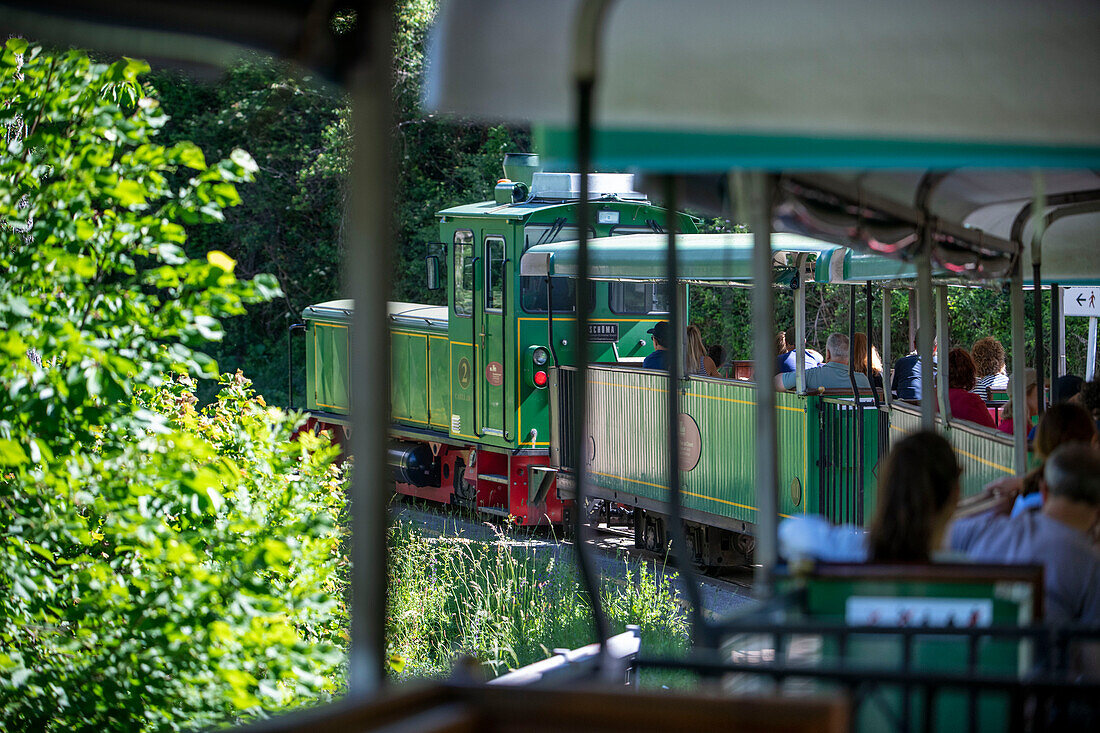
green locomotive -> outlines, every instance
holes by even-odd
[[[398,493],[444,503],[454,503],[530,525],[561,522],[567,502],[559,497],[548,457],[550,444],[548,377],[550,365],[574,365],[575,281],[565,277],[520,277],[518,263],[524,252],[536,245],[576,239],[580,175],[538,171],[537,155],[506,155],[503,178],[495,185],[493,200],[441,210],[439,253],[427,255],[428,287],[440,287],[442,269],[447,269],[447,307],[391,302],[389,309],[391,357],[391,438],[389,457]],[[353,313],[352,301],[342,300],[310,306],[303,311],[307,355],[306,406],[319,425],[335,427],[338,440],[350,420],[349,323]],[[596,362],[636,365],[652,350],[647,331],[667,313],[664,286],[658,283],[592,282],[589,355]],[[630,174],[592,174],[588,183],[595,221],[590,238],[663,231],[668,212],[634,190]],[[677,226],[682,233],[698,232],[697,220],[680,212]]]

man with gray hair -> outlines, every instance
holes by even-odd
[[[825,361],[819,366],[805,369],[805,387],[807,392],[815,392],[821,389],[839,389],[851,391],[852,383],[849,374],[849,340],[847,336],[839,333],[833,333],[827,339]],[[794,390],[796,386],[796,372],[788,372],[775,375],[775,385],[777,390]],[[870,394],[870,384],[865,374],[857,371],[854,376],[859,389]]]
[[[1043,506],[1041,511],[1023,513],[1015,517],[999,515],[994,511],[959,520],[952,526],[949,537],[951,549],[964,552],[974,561],[1010,564],[1041,564],[1044,568],[1044,601],[1046,620],[1056,623],[1080,622],[1100,624],[1100,553],[1091,541],[1090,532],[1100,518],[1100,452],[1088,444],[1075,442],[1061,445],[1047,459],[1040,484]]]

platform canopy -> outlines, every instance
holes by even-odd
[[[538,151],[550,167],[574,169],[576,81],[580,75],[594,80],[593,169],[688,173],[713,182],[715,203],[725,194],[719,174],[732,169],[764,169],[781,174],[775,228],[902,258],[917,246],[922,227],[939,232],[933,252],[937,266],[978,279],[1004,278],[1019,262],[1030,270],[1033,242],[1040,241],[1044,280],[1083,281],[1098,275],[1097,232],[1100,226],[1100,4],[1088,0],[984,0],[962,3],[946,0],[899,3],[863,0],[728,3],[724,0],[616,0],[597,23],[592,2],[520,0],[452,0],[444,5],[430,45],[425,101],[431,110],[487,120],[532,123]]]

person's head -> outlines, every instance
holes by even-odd
[[[1095,379],[1083,384],[1078,395],[1078,402],[1092,415],[1094,419],[1100,419],[1100,379]]]
[[[1037,427],[1034,443],[1034,450],[1039,460],[1044,460],[1063,444],[1071,442],[1096,443],[1098,437],[1095,423],[1087,411],[1078,405],[1070,403],[1051,405],[1044,413]]]
[[[844,364],[848,364],[850,347],[848,336],[838,333],[833,333],[829,335],[826,344],[826,361]]]
[[[692,371],[698,367],[700,361],[706,354],[706,350],[702,340],[700,329],[694,325],[689,325],[687,329],[686,355],[688,371]]]
[[[972,347],[971,354],[978,379],[1000,373],[1005,366],[1005,352],[1001,343],[995,337],[985,337],[975,342]]]
[[[1025,400],[1027,415],[1032,416],[1038,414],[1038,400],[1037,377],[1036,370],[1032,368],[1026,368],[1023,375],[1025,386]],[[1009,398],[1002,409],[1002,414],[1009,418],[1013,416],[1013,409],[1012,396],[1014,393],[1015,380],[1019,377],[1014,374],[1009,377],[1008,384],[1008,390]]]
[[[1053,380],[1051,386],[1051,400],[1052,404],[1057,404],[1066,403],[1073,399],[1081,391],[1084,381],[1081,377],[1071,374],[1067,374]]]
[[[780,331],[776,334],[775,341],[777,355],[785,353],[791,349],[788,345],[785,331]]]
[[[666,321],[662,321],[655,324],[652,328],[648,329],[647,333],[651,334],[655,349],[666,349],[670,341],[669,336],[670,324]]]
[[[1100,453],[1092,446],[1078,441],[1059,445],[1044,463],[1042,489],[1044,496],[1044,512],[1058,512],[1082,529],[1086,530],[1094,525],[1100,517]]]
[[[975,364],[970,355],[965,349],[959,348],[950,349],[948,363],[948,383],[950,388],[959,389],[968,391],[974,389],[976,383]]]
[[[935,352],[938,342],[938,338],[936,334],[934,326],[929,325],[927,326],[919,326],[915,329],[913,339],[914,351],[919,352],[920,345],[920,341],[925,330],[927,329],[932,336],[933,352]]]
[[[868,354],[868,340],[866,334],[861,332],[857,332],[851,344],[851,353],[852,363],[855,371],[863,373],[866,373]],[[871,368],[873,373],[881,373],[882,369],[882,363],[876,348],[872,345],[870,349]]]
[[[717,343],[708,348],[707,354],[718,368],[725,362],[725,353],[723,347]]]
[[[940,540],[958,500],[960,468],[951,445],[940,435],[930,432],[919,432],[905,438],[896,444],[882,466],[879,477],[877,511],[868,536],[869,559],[873,562],[926,562]]]

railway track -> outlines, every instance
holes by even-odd
[[[424,531],[435,536],[460,537],[475,541],[500,542],[529,548],[533,552],[550,552],[564,561],[573,562],[574,541],[557,536],[551,529],[545,527],[503,531],[496,517],[477,517],[418,503],[396,500],[390,513],[394,519],[418,525]],[[646,564],[653,572],[664,575],[676,572],[670,560],[653,552],[633,547],[633,529],[600,524],[589,543],[595,553],[597,569],[602,577],[615,581],[623,576],[623,561]],[[724,569],[714,574],[697,573],[696,577],[705,614],[713,618],[724,618],[752,601],[752,567]]]

